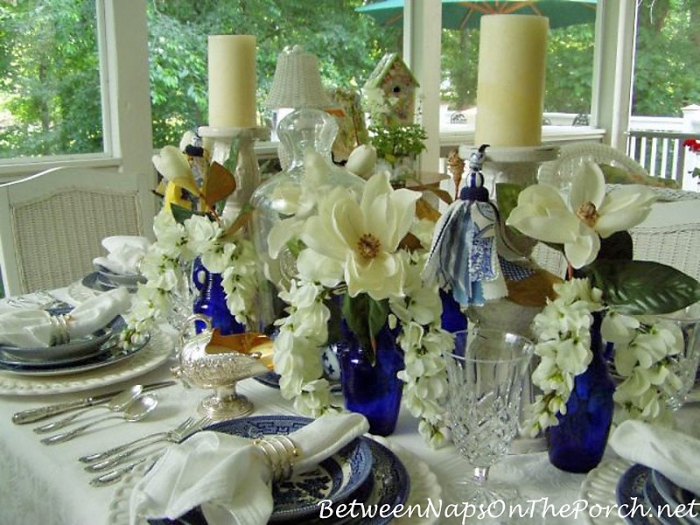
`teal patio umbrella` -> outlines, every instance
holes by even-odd
[[[556,28],[595,22],[596,13],[596,0],[534,0],[530,1],[508,0],[488,0],[476,1],[442,0],[442,28],[451,29],[480,28],[480,16],[488,14],[516,14],[539,15],[549,18],[550,28]],[[383,0],[359,7],[356,11],[370,15],[383,25],[392,26],[402,24],[404,0]]]

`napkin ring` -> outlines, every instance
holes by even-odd
[[[68,322],[70,319],[70,315],[50,315],[50,321],[53,329],[51,343],[52,346],[66,344],[70,342],[70,333],[68,327]]]
[[[267,458],[271,468],[273,481],[277,481],[291,477],[294,463],[299,455],[299,450],[290,438],[286,436],[266,436],[254,440],[253,444],[261,448]]]

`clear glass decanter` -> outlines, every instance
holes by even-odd
[[[294,111],[281,120],[278,126],[278,133],[281,143],[280,158],[284,169],[259,186],[252,195],[251,202],[254,208],[252,224],[252,237],[258,256],[262,280],[258,310],[262,330],[266,330],[279,315],[278,290],[287,287],[288,281],[296,275],[296,257],[299,247],[294,242],[304,219],[314,212],[317,198],[328,193],[331,187],[342,186],[356,192],[359,200],[365,181],[361,178],[332,163],[331,156],[332,145],[338,131],[338,126],[333,117],[323,110],[303,108]]]

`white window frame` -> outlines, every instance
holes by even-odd
[[[151,184],[147,191],[153,187],[152,148],[152,130],[148,60],[148,32],[146,14],[146,0],[96,0],[98,45],[100,60],[100,77],[102,100],[104,152],[100,153],[0,160],[0,183],[59,166],[70,166],[102,168],[143,175],[144,184]]]

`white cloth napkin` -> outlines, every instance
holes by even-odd
[[[144,237],[136,236],[113,236],[102,239],[102,245],[108,252],[106,256],[93,259],[93,264],[97,267],[102,267],[113,273],[120,275],[139,275],[138,271],[140,262],[146,253],[150,245],[150,241]]]
[[[615,452],[621,457],[630,461],[644,465],[660,472],[676,484],[696,494],[700,494],[700,440],[688,435],[669,428],[633,420],[629,420],[622,423],[614,432],[610,439],[609,443]]]
[[[200,504],[208,525],[265,525],[273,510],[271,487],[271,469],[263,451],[250,440],[241,437],[206,431],[195,435],[179,445],[171,447],[165,454],[134,488],[130,497],[130,525],[136,525],[142,517],[175,519]],[[319,463],[368,430],[367,420],[359,413],[325,415],[289,436],[297,447],[299,455],[292,472],[298,474],[312,469]]]
[[[67,325],[71,340],[83,338],[103,328],[118,315],[128,310],[131,299],[127,290],[123,288],[118,288],[90,299],[79,305],[68,314]],[[21,310],[8,312],[0,315],[0,344],[26,348],[49,347],[56,333],[56,326],[52,323],[50,314],[43,310]]]

